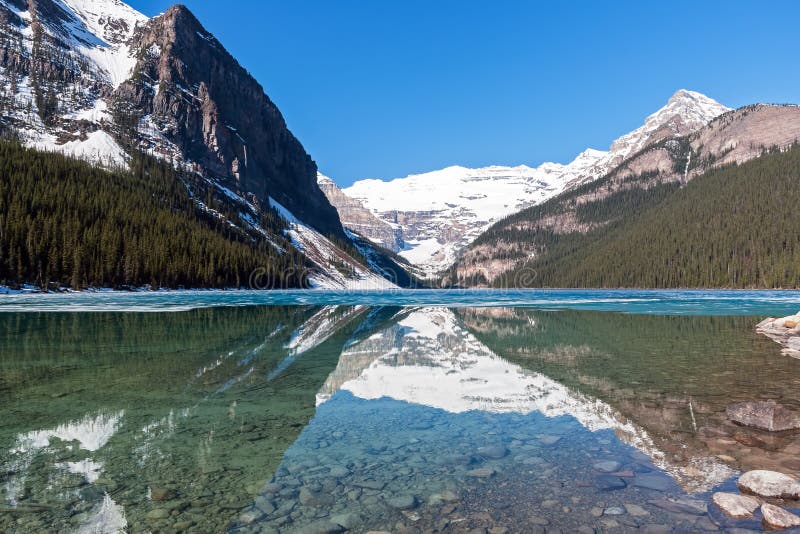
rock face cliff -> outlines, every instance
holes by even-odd
[[[147,135],[154,130],[165,138],[183,157],[211,177],[228,181],[238,189],[254,195],[260,199],[273,198],[299,218],[323,232],[342,235],[336,212],[316,184],[316,165],[288,128],[280,112],[257,81],[229,54],[214,36],[208,33],[190,11],[179,4],[138,28],[133,37],[131,47],[138,59],[130,78],[121,84],[112,97],[118,110],[134,115],[141,133],[135,138],[142,148],[150,148],[154,135]]]
[[[404,246],[401,228],[397,225],[392,224],[375,216],[357,200],[344,194],[340,188],[328,177],[318,172],[317,177],[317,183],[330,202],[336,208],[343,226],[357,233],[382,247],[395,252],[402,250]]]
[[[316,184],[316,165],[287,127],[282,115],[260,85],[199,22],[185,6],[176,5],[152,20],[118,0],[0,0],[0,107],[3,127],[13,129],[25,144],[116,166],[126,166],[132,147],[196,170],[210,180],[266,206],[269,196],[323,234],[345,238],[337,213]]]

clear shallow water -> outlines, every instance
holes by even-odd
[[[737,291],[674,290],[401,290],[379,291],[287,291],[214,290],[202,291],[115,292],[111,291],[52,294],[23,293],[0,296],[0,312],[63,311],[182,311],[199,308],[228,306],[299,305],[439,306],[452,307],[492,307],[503,306],[610,311],[651,314],[724,315],[759,315],[796,313],[800,307],[800,291],[791,290]]]
[[[800,362],[780,355],[780,347],[752,332],[757,316],[707,314],[667,315],[510,307],[310,306],[210,307],[175,313],[0,313],[0,404],[3,414],[0,430],[0,531],[67,531],[306,532],[378,530],[468,532],[476,528],[509,528],[512,532],[658,529],[682,532],[734,527],[760,529],[758,520],[727,520],[707,501],[716,488],[731,488],[739,470],[766,467],[800,475],[800,441],[796,435],[771,436],[732,425],[725,417],[725,406],[738,400],[775,399],[799,410]],[[780,315],[789,303],[744,303],[764,315]]]

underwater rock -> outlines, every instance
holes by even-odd
[[[744,402],[733,404],[727,407],[726,413],[730,420],[740,425],[775,432],[791,430],[800,428],[800,416],[784,406],[773,401],[764,401],[762,402]]]
[[[452,491],[448,490],[443,491],[438,493],[431,494],[428,500],[428,505],[435,505],[440,504],[446,502],[450,502],[457,501],[459,498],[457,494]]]
[[[499,459],[503,458],[507,455],[509,451],[505,446],[499,445],[495,445],[491,446],[487,446],[478,448],[478,454],[483,457],[489,459]]]
[[[382,490],[385,486],[384,482],[368,479],[364,480],[357,481],[352,483],[352,486],[365,489],[378,490]]]
[[[406,495],[399,495],[389,499],[386,501],[389,506],[396,509],[401,510],[405,510],[413,508],[417,503],[416,497],[412,495],[404,494]]]
[[[737,483],[740,490],[744,493],[756,495],[767,498],[800,499],[800,484],[797,480],[790,476],[779,472],[764,470],[752,470],[741,475]]]
[[[351,530],[355,527],[359,520],[358,515],[354,513],[350,512],[344,512],[331,517],[332,522],[339,525],[345,529]]]
[[[493,476],[495,473],[495,469],[486,467],[484,468],[479,468],[467,471],[466,474],[468,476],[482,478],[487,478]]]
[[[703,515],[707,513],[707,505],[702,501],[685,498],[681,498],[677,499],[657,499],[648,501],[649,504],[670,512],[681,514],[699,515]]]
[[[628,514],[634,517],[644,517],[650,515],[650,513],[642,507],[638,505],[630,503],[626,503],[624,506]]]
[[[300,489],[298,500],[305,506],[328,506],[333,505],[334,499],[331,495],[313,491],[307,487],[304,487]]]
[[[325,519],[319,520],[300,528],[295,531],[299,534],[337,534],[342,532],[345,530],[342,526]]]
[[[761,507],[761,511],[763,516],[762,523],[766,529],[780,530],[800,526],[800,517],[785,510],[777,506],[765,503]]]
[[[612,491],[626,488],[627,484],[625,480],[619,477],[612,475],[606,474],[595,477],[594,482],[597,488],[602,491]]]
[[[147,520],[157,520],[166,519],[169,515],[169,511],[165,509],[156,509],[149,511],[146,515]]]
[[[600,461],[594,464],[593,467],[596,470],[605,473],[610,473],[618,471],[621,467],[621,463],[617,461],[611,460],[603,460],[605,461]]]
[[[329,472],[329,476],[336,478],[342,478],[347,476],[351,473],[347,468],[342,466],[337,465],[331,467]]]
[[[667,491],[671,486],[670,481],[667,477],[656,474],[644,474],[636,476],[636,477],[632,483],[633,486],[663,492]]]
[[[730,517],[738,519],[752,517],[754,511],[758,508],[760,503],[757,499],[748,496],[725,492],[718,492],[713,494],[712,501],[726,514]]]
[[[541,443],[547,445],[553,445],[560,441],[561,437],[560,436],[544,435],[538,438]]]
[[[274,503],[267,499],[262,496],[258,496],[254,501],[254,506],[266,514],[271,514],[276,510]]]
[[[165,501],[173,499],[176,495],[175,491],[167,488],[155,486],[150,486],[150,492],[151,500],[156,501]]]
[[[244,525],[249,525],[258,521],[267,515],[256,508],[245,511],[239,517],[239,522]]]

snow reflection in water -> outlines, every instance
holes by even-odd
[[[791,436],[766,443],[767,455],[753,438],[746,458],[720,447],[738,446],[724,420],[724,407],[730,401],[767,395],[783,399],[800,384],[796,370],[767,353],[774,345],[749,333],[753,318],[665,317],[570,311],[550,312],[512,308],[459,309],[346,306],[298,308],[219,308],[172,314],[43,314],[0,319],[13,358],[0,359],[22,382],[4,382],[19,402],[11,405],[13,426],[0,435],[5,451],[2,500],[20,512],[0,516],[0,527],[10,528],[17,523],[70,530],[113,531],[133,524],[155,529],[192,525],[201,531],[277,529],[290,532],[309,524],[328,529],[334,517],[357,531],[370,528],[459,530],[509,525],[607,528],[614,520],[623,528],[653,523],[691,530],[729,525],[706,507],[709,488],[727,485],[737,466],[769,461],[781,464],[795,448]],[[32,345],[24,332],[43,332],[41,346]],[[648,515],[629,514],[626,505],[640,506]],[[592,508],[610,509],[609,515],[591,516]],[[154,488],[166,500],[152,500]]]

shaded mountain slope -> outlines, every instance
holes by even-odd
[[[150,158],[138,157],[131,160],[131,170],[107,171],[67,157],[24,148],[14,142],[2,141],[0,150],[0,284],[28,283],[43,287],[70,287],[77,290],[88,286],[123,287],[150,285],[154,287],[246,287],[253,271],[266,268],[262,283],[271,287],[302,287],[308,284],[308,260],[282,235],[287,225],[275,211],[262,211],[259,221],[250,220],[216,190],[191,173],[180,173]]]
[[[499,221],[473,242],[446,276],[446,282],[464,285],[502,284],[523,285],[560,284],[553,280],[513,279],[524,265],[531,269],[534,262],[549,262],[571,249],[577,254],[582,247],[592,245],[620,224],[665,200],[698,177],[724,166],[743,163],[775,149],[786,150],[800,138],[800,106],[755,105],[729,112],[712,121],[704,128],[688,136],[666,138],[639,151],[602,178],[579,186],[539,205],[526,209]],[[762,183],[760,176],[753,176],[754,187],[768,189],[769,181]],[[668,221],[671,225],[686,226],[683,221]],[[723,191],[707,191],[712,199]],[[757,195],[746,200],[752,203],[759,203]],[[689,278],[684,283],[693,284]]]
[[[630,190],[591,205],[581,205],[575,214],[586,225],[602,219],[610,221],[589,231],[556,234],[546,229],[532,230],[527,243],[544,251],[496,279],[495,285],[516,285],[521,281],[528,281],[525,285],[555,287],[685,287],[800,288],[800,235],[797,231],[797,207],[800,203],[800,147],[796,146],[783,152],[776,151],[741,165],[730,165],[709,171],[682,188],[673,183],[657,182],[647,189]]]

